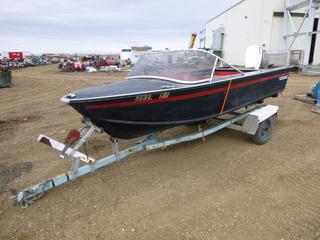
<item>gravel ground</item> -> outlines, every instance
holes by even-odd
[[[33,184],[67,170],[71,164],[66,160],[59,159],[55,153],[45,145],[35,142],[40,133],[62,140],[70,128],[81,128],[80,116],[71,108],[60,103],[59,98],[66,93],[88,86],[122,79],[127,73],[98,73],[94,74],[78,73],[61,73],[56,71],[57,65],[51,65],[13,71],[14,87],[0,89],[0,239],[176,239],[320,239],[320,120],[320,115],[310,112],[311,105],[293,100],[294,94],[304,94],[308,89],[310,84],[316,82],[317,78],[291,74],[285,92],[275,99],[268,99],[267,103],[279,105],[279,117],[273,129],[273,136],[265,146],[254,145],[246,134],[227,129],[206,138],[206,141],[195,141],[170,147],[162,151],[155,151],[136,154],[119,163],[116,163],[49,192],[41,199],[25,210],[9,204],[10,188],[19,189]],[[88,143],[88,152],[98,158],[111,152],[111,148],[107,135],[94,135]],[[164,137],[187,131],[190,127],[180,127],[163,132]],[[133,141],[123,141],[120,146],[128,146]]]

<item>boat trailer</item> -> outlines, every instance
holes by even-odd
[[[144,137],[134,145],[123,150],[119,150],[118,139],[110,138],[112,145],[113,154],[97,160],[79,151],[80,148],[94,132],[103,133],[103,130],[92,123],[89,118],[83,118],[82,122],[87,125],[82,130],[77,140],[71,143],[61,143],[51,138],[41,134],[38,138],[38,142],[41,142],[49,146],[58,151],[61,158],[71,158],[72,165],[71,170],[41,182],[35,185],[26,188],[19,192],[12,190],[11,202],[18,205],[23,208],[27,207],[36,200],[42,197],[44,193],[65,183],[72,181],[85,174],[92,173],[97,169],[104,167],[116,161],[119,161],[134,153],[147,150],[163,149],[171,145],[194,140],[201,139],[226,127],[241,131],[251,135],[254,142],[258,144],[265,144],[270,138],[272,131],[272,124],[273,120],[277,115],[278,107],[271,105],[263,106],[259,105],[255,105],[246,108],[245,112],[236,112],[228,113],[232,116],[228,118],[214,118],[215,123],[209,126],[199,125],[198,131],[193,133],[165,140],[158,140],[153,133]]]

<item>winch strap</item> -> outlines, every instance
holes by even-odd
[[[224,99],[220,112],[221,115],[224,111],[225,105],[226,104],[229,93],[230,88],[231,86],[232,80],[230,80],[228,86]]]

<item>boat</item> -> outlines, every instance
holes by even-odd
[[[189,125],[203,123],[210,119],[229,113],[241,108],[260,102],[269,97],[275,97],[285,89],[290,68],[289,66],[258,70],[252,69],[239,69],[216,55],[204,50],[187,49],[187,50],[166,51],[146,54],[142,55],[124,80],[114,82],[79,90],[68,94],[62,97],[61,101],[71,106],[83,116],[102,129],[113,138],[128,139],[142,136],[180,125]]]

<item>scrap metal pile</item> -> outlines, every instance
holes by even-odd
[[[31,55],[33,56],[20,58],[15,59],[7,58],[5,57],[0,59],[0,68],[11,68],[11,69],[27,67],[34,66],[49,64],[51,63],[49,59],[45,56],[44,55],[40,56],[39,56]]]
[[[104,57],[98,56],[92,56],[90,57],[71,57],[65,60],[59,64],[58,69],[62,72],[99,72],[97,71],[104,72],[113,72],[122,71],[122,67],[126,66],[131,64],[130,61],[121,61],[119,57],[117,56],[108,56]]]

